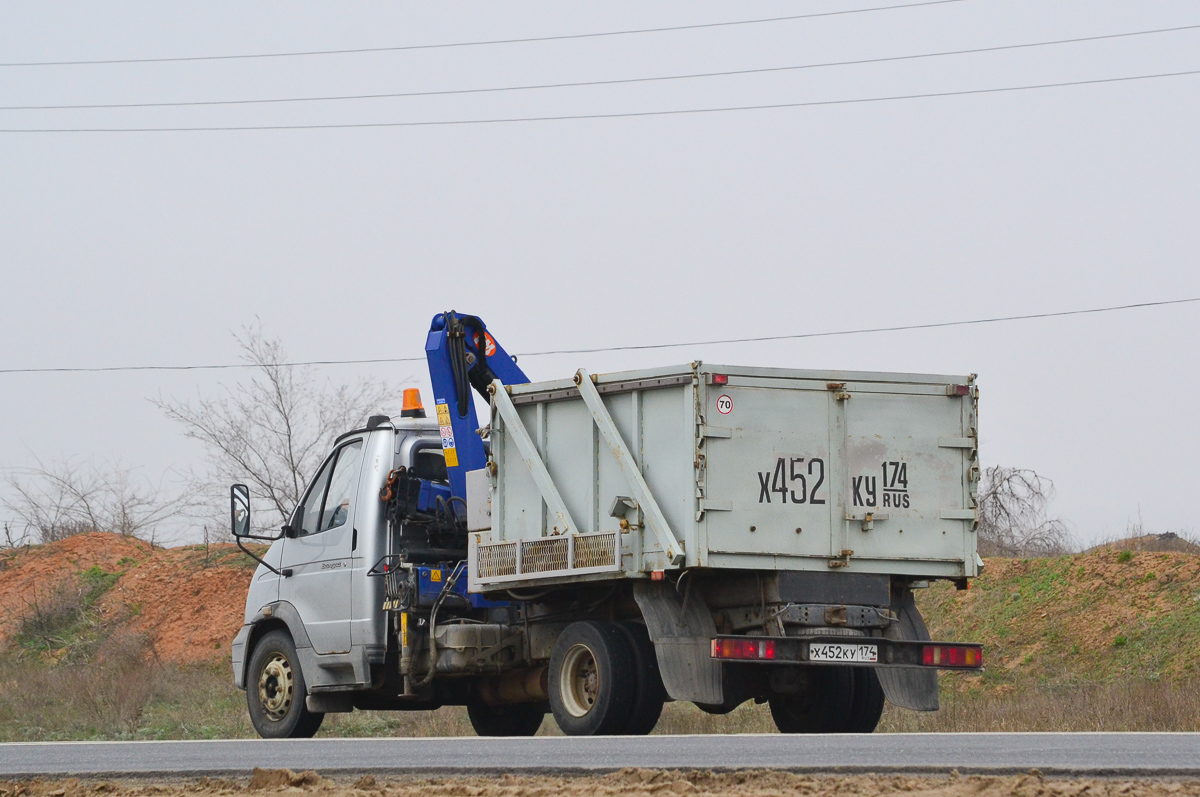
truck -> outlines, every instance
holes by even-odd
[[[244,624],[232,642],[233,675],[257,733],[268,738],[313,736],[328,713],[368,710],[410,711],[462,705],[478,735],[533,736],[549,712],[565,735],[648,734],[668,701],[688,701],[708,713],[724,714],[748,701],[766,704],[783,733],[869,733],[877,727],[885,701],[916,711],[937,710],[939,670],[982,671],[982,645],[931,639],[913,595],[939,579],[965,590],[984,565],[976,552],[978,461],[976,377],[688,364],[531,382],[479,318],[450,311],[435,315],[426,343],[435,415],[428,417],[418,390],[406,389],[400,418],[378,415],[338,438],[285,526],[269,533],[251,524],[249,488],[231,486],[231,524],[239,545],[259,562],[247,595]],[[490,417],[481,423],[472,391],[486,399]]]

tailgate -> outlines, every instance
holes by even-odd
[[[974,492],[976,465],[975,390],[969,377],[922,377],[920,381],[876,374],[864,379],[788,379],[729,373],[724,384],[713,384],[709,373],[703,399],[705,423],[723,429],[704,441],[706,456],[704,533],[709,565],[736,565],[737,557],[771,555],[779,569],[840,568],[917,575],[975,575]]]

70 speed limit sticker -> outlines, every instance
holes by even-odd
[[[718,412],[724,415],[727,415],[731,413],[733,409],[733,403],[731,397],[725,394],[722,394],[717,398],[716,405]]]

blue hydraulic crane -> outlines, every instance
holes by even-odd
[[[506,385],[526,383],[530,381],[514,360],[487,330],[485,323],[479,317],[448,311],[434,316],[426,344],[426,354],[451,490],[454,496],[465,499],[466,472],[486,467],[488,457],[484,442],[478,433],[480,426],[471,393],[472,386],[485,398],[489,398],[487,388],[496,378]]]

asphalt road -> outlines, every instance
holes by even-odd
[[[499,772],[566,774],[609,771],[625,767],[697,769],[767,768],[803,772],[858,773],[947,773],[1012,774],[1036,768],[1044,774],[1104,777],[1200,776],[1200,733],[1156,734],[904,734],[804,736],[746,735],[491,739],[481,738],[424,738],[138,742],[77,742],[0,744],[0,777],[80,775],[105,777],[231,775],[248,774],[254,767],[314,770],[327,775],[371,772],[377,774],[483,774]]]

